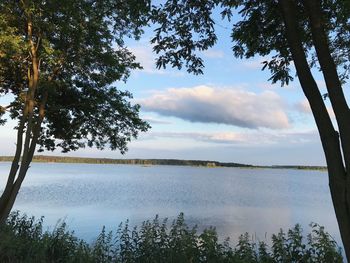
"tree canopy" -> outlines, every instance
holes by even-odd
[[[0,95],[11,94],[12,101],[7,105],[1,105],[1,115],[9,111],[11,118],[20,119],[23,113],[23,107],[29,87],[29,79],[33,71],[33,62],[38,64],[39,77],[34,96],[34,122],[38,123],[40,103],[45,98],[45,113],[38,141],[41,149],[53,150],[58,147],[65,152],[87,145],[102,148],[106,145],[113,149],[118,149],[125,153],[127,143],[132,137],[136,137],[139,131],[146,131],[149,126],[138,117],[139,106],[130,104],[128,100],[132,97],[129,92],[117,90],[114,82],[127,79],[131,70],[140,68],[133,54],[125,47],[124,37],[138,38],[142,32],[141,27],[145,22],[148,3],[143,1],[92,1],[86,0],[72,1],[68,0],[52,1],[14,1],[6,0],[0,2]],[[6,121],[2,118],[2,124]]]
[[[17,120],[17,137],[15,154],[5,188],[0,199],[0,224],[4,223],[12,207],[30,164],[37,146],[40,146],[39,151],[60,148],[66,152],[86,146],[94,146],[100,149],[108,147],[114,150],[119,149],[123,154],[127,149],[127,143],[139,133],[147,130],[151,126],[139,117],[139,105],[130,104],[131,92],[118,90],[116,86],[117,81],[125,81],[133,69],[140,68],[133,54],[125,47],[124,37],[139,38],[144,24],[148,21],[149,2],[134,0],[122,1],[106,0],[102,1],[88,0],[17,0],[19,1],[3,0],[0,4],[0,95],[11,99],[8,104],[0,106],[0,124],[5,124],[8,111],[10,118]]]
[[[201,1],[169,0],[153,9],[153,20],[158,26],[155,30],[155,35],[151,41],[154,45],[154,50],[159,56],[157,62],[159,68],[169,65],[178,68],[186,67],[189,72],[201,75],[204,65],[199,52],[214,46],[218,38],[215,31],[215,10],[220,11],[222,17],[231,27],[232,50],[235,57],[242,58],[250,58],[258,55],[267,58],[261,68],[270,70],[271,74],[270,80],[274,83],[280,82],[282,86],[288,83],[296,77],[292,74],[291,65],[292,58],[285,34],[285,27],[282,14],[277,1],[266,1],[260,0],[256,1],[242,0],[207,0]],[[350,11],[350,5],[348,1],[326,0],[321,1],[323,14],[327,21],[326,28],[333,57],[339,68],[342,80],[348,79],[350,67],[350,24],[348,23]],[[312,41],[311,32],[308,22],[308,17],[302,1],[295,1],[298,7],[296,20],[301,30],[303,46],[308,55],[310,66],[319,67]]]

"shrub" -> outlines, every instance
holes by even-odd
[[[6,224],[0,228],[0,262],[90,262],[121,262],[125,263],[138,262],[143,263],[152,262],[188,262],[192,263],[201,262],[225,263],[232,262],[242,263],[303,262],[343,262],[340,248],[331,236],[325,232],[324,227],[314,223],[310,224],[311,232],[304,239],[301,226],[297,224],[294,228],[290,229],[286,233],[282,231],[272,236],[271,246],[263,242],[254,242],[247,233],[240,236],[236,246],[231,248],[229,238],[220,243],[215,228],[205,229],[202,233],[198,233],[197,228],[187,226],[183,213],[169,226],[167,219],[160,221],[157,215],[153,221],[146,221],[139,227],[131,228],[128,221],[120,224],[116,232],[106,232],[105,227],[93,243],[89,244],[75,236],[73,232],[68,231],[65,222],[58,223],[53,231],[43,231],[43,218],[36,220],[32,217],[28,217],[17,212],[11,214]]]

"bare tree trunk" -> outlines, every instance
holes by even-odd
[[[23,151],[24,152],[20,166],[17,159],[14,159],[11,166],[16,167],[13,174],[11,174],[12,170],[11,169],[9,177],[14,179],[9,180],[1,197],[0,198],[0,225],[5,222],[13,206],[18,193],[21,186],[28,170],[34,154],[37,142],[40,132],[41,124],[43,120],[44,116],[44,108],[46,103],[47,97],[47,93],[45,93],[39,111],[39,118],[34,128],[30,132],[26,131],[26,142],[28,137],[29,139],[27,144],[25,143]],[[19,170],[16,180],[14,180],[17,173],[15,173]]]
[[[315,120],[317,126],[324,151],[328,168],[329,182],[330,190],[342,240],[348,261],[350,261],[350,222],[348,184],[349,179],[347,175],[346,166],[349,162],[349,146],[350,132],[348,132],[349,127],[348,109],[345,99],[343,96],[339,80],[336,71],[335,66],[329,51],[324,45],[327,45],[319,29],[315,28],[321,26],[320,22],[315,21],[315,16],[321,16],[321,14],[313,14],[310,20],[312,27],[313,40],[330,95],[333,108],[336,114],[341,140],[338,133],[334,128],[317,85],[313,77],[309,66],[306,57],[299,34],[298,27],[296,20],[295,2],[292,0],[279,0],[279,4],[282,12],[286,30],[285,32],[302,89],[310,104]],[[306,5],[314,1],[305,1]]]
[[[29,166],[25,165],[21,166],[22,172],[23,173],[18,175],[18,177],[14,183],[11,187],[10,190],[7,195],[0,197],[4,200],[4,204],[0,212],[0,224],[4,223],[6,220],[13,206],[21,185],[24,179]]]
[[[341,141],[341,145],[345,167],[344,180],[340,186],[338,181],[332,178],[330,181],[330,188],[332,195],[333,202],[343,242],[348,259],[350,259],[350,181],[349,177],[350,159],[350,113],[343,91],[336,67],[329,48],[328,38],[325,32],[322,17],[321,5],[319,1],[311,0],[307,0],[303,2],[308,12],[310,22],[313,41],[326,84],[329,96],[336,118],[338,124]]]
[[[3,211],[4,210],[7,203],[7,201],[11,193],[12,189],[16,176],[17,172],[19,168],[19,163],[21,155],[22,150],[23,132],[25,120],[25,116],[23,115],[18,129],[17,136],[17,141],[16,152],[11,167],[8,178],[7,183],[3,192],[0,199],[0,224],[3,220],[2,219],[2,215],[1,211]]]
[[[34,43],[32,38],[33,26],[29,16],[27,26],[29,43],[30,47],[31,63],[28,72],[28,89],[22,117],[18,128],[16,152],[11,167],[7,182],[4,190],[0,198],[0,225],[4,224],[14,204],[16,198],[27,172],[33,157],[38,138],[40,133],[41,124],[44,117],[44,110],[48,95],[47,92],[43,95],[39,108],[39,114],[37,118],[35,116],[35,105],[36,93],[39,81],[39,66],[37,54],[38,43]],[[23,136],[25,130],[25,137],[23,143]],[[20,159],[22,154],[22,159]]]

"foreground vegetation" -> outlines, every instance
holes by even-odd
[[[38,155],[33,157],[33,162],[50,163],[78,163],[101,164],[121,164],[144,165],[175,165],[184,166],[217,167],[227,167],[250,168],[261,168],[284,169],[289,169],[312,170],[327,170],[327,167],[321,166],[312,166],[290,165],[257,166],[253,165],[230,162],[223,162],[203,160],[190,160],[168,159],[121,159],[99,158],[68,157],[58,156],[50,156]],[[13,162],[13,156],[0,156],[0,162]]]
[[[190,228],[185,222],[183,213],[169,226],[166,220],[160,221],[158,217],[151,221],[146,221],[138,228],[131,228],[128,223],[120,224],[116,232],[107,233],[104,227],[94,243],[89,244],[75,236],[73,232],[68,231],[65,222],[61,223],[52,231],[43,231],[43,218],[36,220],[32,217],[23,216],[16,212],[11,214],[5,226],[0,229],[0,262],[143,262],[193,262],[259,262],[263,263],[276,262],[343,262],[340,249],[330,235],[325,232],[323,227],[316,224],[311,224],[312,232],[304,238],[299,224],[285,233],[281,230],[278,234],[273,235],[270,246],[264,242],[252,241],[247,233],[240,236],[238,243],[235,247],[230,246],[229,240],[220,243],[215,228],[209,228],[198,234],[196,227]]]

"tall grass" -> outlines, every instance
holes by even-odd
[[[324,228],[316,224],[311,224],[311,232],[304,237],[299,224],[285,232],[281,231],[272,236],[271,245],[261,242],[252,241],[248,233],[241,235],[236,246],[231,246],[228,239],[223,242],[219,241],[215,228],[210,228],[199,233],[196,227],[190,228],[184,220],[184,215],[180,214],[170,225],[166,219],[162,221],[156,216],[153,221],[145,221],[140,227],[130,227],[128,221],[119,225],[117,232],[106,232],[105,227],[93,243],[89,244],[75,236],[73,232],[68,231],[66,225],[63,221],[52,231],[43,231],[43,217],[36,221],[34,217],[27,217],[16,212],[11,214],[6,225],[0,229],[0,262],[82,262],[86,263],[93,262],[138,262],[142,263],[171,262],[177,263],[186,262],[192,263],[199,262],[238,262],[259,262],[263,263],[278,262],[343,262],[340,249],[335,241],[325,232]]]

